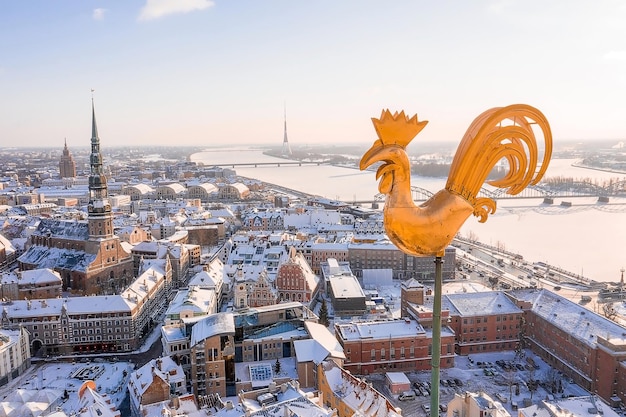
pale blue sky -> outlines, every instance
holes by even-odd
[[[359,142],[369,145],[376,135],[369,119],[385,108],[407,111],[431,122],[411,146],[422,140],[459,141],[472,119],[487,108],[515,103],[532,104],[546,113],[556,139],[626,139],[626,4],[622,0],[418,1],[323,0],[315,1],[279,0],[33,0],[25,1],[0,0],[0,146],[62,146],[65,136],[69,146],[87,146],[90,135],[90,88],[95,89],[95,102],[102,145],[210,145],[224,143],[282,143],[283,105],[286,101],[290,144]]]

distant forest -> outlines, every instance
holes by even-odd
[[[331,164],[340,165],[352,165],[357,168],[360,157],[356,155],[364,153],[367,149],[358,149],[353,146],[348,146],[344,147],[332,147],[332,153],[327,153],[328,150],[298,149],[292,150],[291,159],[299,160],[320,161]],[[422,177],[445,178],[449,175],[451,165],[446,163],[426,162],[414,162],[411,166],[411,173]],[[494,168],[487,179],[495,179],[504,174],[502,168]],[[276,157],[282,157],[281,153],[281,149],[274,148],[264,152],[265,154]]]

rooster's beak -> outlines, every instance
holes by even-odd
[[[397,151],[396,147],[392,146],[384,146],[381,140],[376,140],[370,149],[365,153],[360,161],[360,165],[359,166],[360,170],[364,170],[373,164],[380,161],[393,162],[393,157]]]
[[[383,148],[383,144],[380,140],[376,140],[372,146],[363,156],[360,161],[360,165],[359,166],[360,170],[364,170],[376,162],[380,161],[380,152]]]

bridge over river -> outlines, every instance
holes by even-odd
[[[284,160],[286,161],[266,162],[244,162],[216,164],[210,164],[211,166],[218,167],[230,167],[234,168],[239,167],[256,167],[271,166],[275,167],[288,166],[299,166],[314,165],[312,166],[328,165],[328,163],[323,161],[314,162],[308,161],[300,161]]]
[[[583,197],[588,198],[590,197],[597,198],[600,203],[609,203],[612,197],[617,197],[626,198],[626,180],[611,183],[606,186],[600,186],[592,183],[579,181],[574,181],[553,185],[549,185],[542,183],[535,185],[530,185],[517,195],[513,195],[507,194],[505,189],[482,187],[479,192],[478,197],[486,197],[494,200],[511,199],[544,199],[545,203],[553,203],[556,198],[579,198]],[[420,187],[412,186],[411,189],[414,201],[426,201],[435,194],[431,191]],[[377,194],[373,200],[363,201],[352,201],[356,204],[381,202],[385,200],[385,194]]]

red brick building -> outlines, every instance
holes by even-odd
[[[608,402],[617,397],[626,403],[626,328],[567,299],[547,290],[521,290],[508,293],[512,300],[524,310],[525,327],[524,332],[526,342],[532,350],[551,366],[557,369],[589,392],[596,393]]]
[[[506,350],[510,351],[518,347],[523,311],[502,292],[487,291],[489,292],[454,294],[443,294],[442,299],[442,308],[449,311],[450,320],[449,325],[454,331],[456,335],[456,354],[467,355],[473,353],[500,351]]]
[[[343,368],[355,374],[363,375],[393,371],[405,372],[427,370],[431,370],[432,342],[432,331],[424,329],[416,320],[397,320],[347,323],[335,324],[335,335],[342,346],[346,357]],[[441,333],[441,368],[454,367],[454,333],[449,327],[443,327]]]
[[[290,248],[289,259],[278,267],[275,282],[279,301],[295,301],[304,303],[308,303],[315,298],[319,289],[319,278],[314,274],[306,260],[302,254],[297,252],[294,248]]]
[[[132,259],[120,244],[120,239],[113,233],[113,216],[108,194],[107,178],[104,174],[102,158],[94,108],[92,102],[92,129],[90,162],[88,222],[64,221],[49,219],[42,219],[30,238],[28,250],[18,258],[20,270],[28,270],[42,268],[50,268],[60,273],[63,283],[63,289],[84,295],[105,294],[117,294],[133,280]]]

